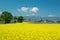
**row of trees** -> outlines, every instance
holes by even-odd
[[[24,19],[23,16],[14,17],[10,12],[6,11],[5,11],[1,13],[0,16],[0,20],[1,20],[5,21],[5,25],[6,23],[10,23],[12,20],[16,20],[13,22],[17,22],[15,21],[22,23]]]

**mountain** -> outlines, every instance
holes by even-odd
[[[42,20],[40,19],[45,20],[47,19],[48,20],[53,20],[60,21],[60,17],[46,17],[34,16],[24,16],[24,19],[27,20]]]

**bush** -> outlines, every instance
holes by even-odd
[[[57,23],[60,23],[60,21],[57,21]]]
[[[19,16],[17,19],[18,22],[22,23],[24,19],[23,16]]]

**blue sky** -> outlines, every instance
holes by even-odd
[[[42,16],[46,17],[47,16],[51,17],[56,16],[56,17],[60,16],[60,0],[0,0],[0,13],[4,11],[8,11],[12,13],[13,15],[18,16],[22,15],[23,16]]]

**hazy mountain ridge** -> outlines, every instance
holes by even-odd
[[[53,20],[60,21],[60,17],[45,17],[33,16],[24,16],[24,19],[27,20],[42,20],[40,19],[45,20]]]

